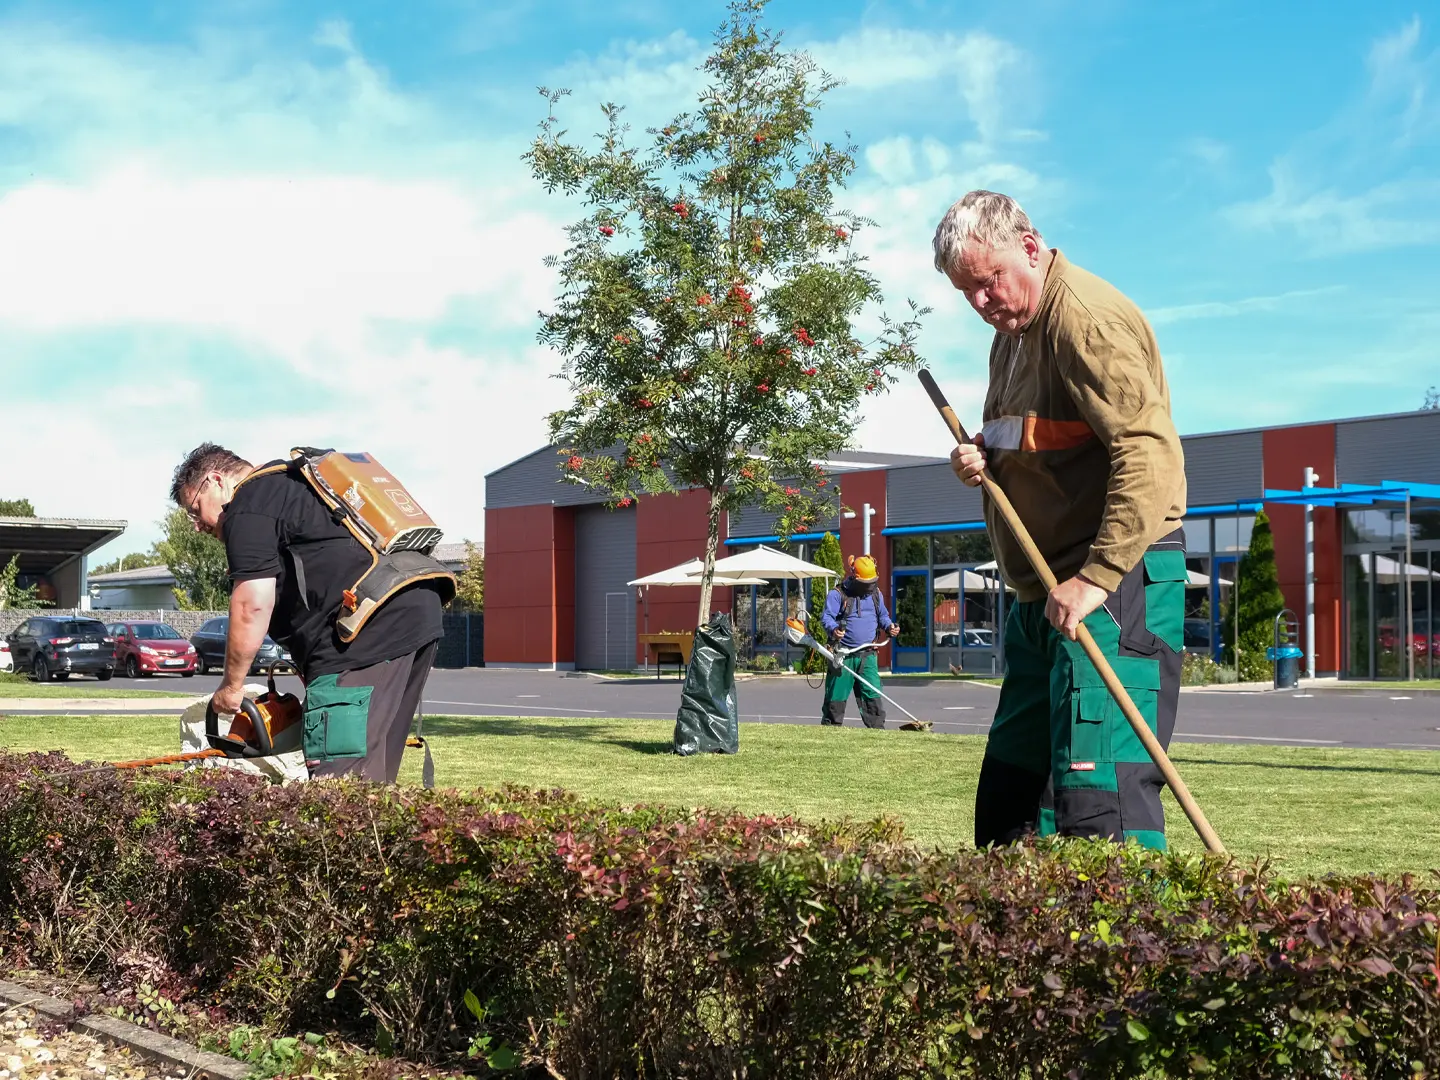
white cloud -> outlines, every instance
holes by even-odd
[[[28,185],[0,197],[0,320],[26,328],[51,329],[134,323],[160,323],[226,330],[272,348],[290,351],[315,340],[347,340],[375,319],[437,321],[456,297],[482,295],[493,302],[491,320],[499,329],[528,325],[533,311],[549,297],[550,274],[540,265],[539,252],[555,249],[564,238],[552,223],[523,208],[486,206],[471,194],[447,183],[387,182],[361,176],[289,177],[244,176],[175,181],[144,168],[127,168],[83,186]]]
[[[0,178],[0,328],[11,342],[7,432],[17,444],[53,447],[42,489],[27,492],[45,513],[128,518],[134,529],[116,546],[128,551],[153,541],[171,471],[187,449],[210,438],[263,460],[302,442],[370,449],[410,483],[452,537],[483,534],[483,473],[544,440],[544,413],[561,404],[555,357],[533,346],[534,312],[552,296],[552,274],[540,261],[563,242],[558,221],[526,174],[516,142],[458,125],[430,100],[400,91],[356,50],[344,23],[325,24],[315,36],[318,54],[297,53],[260,38],[199,34],[191,44],[162,47],[95,39],[39,24],[10,22],[0,34],[0,122],[33,145],[34,176]],[[50,372],[45,388],[19,394],[13,372]]]
[[[1440,69],[1440,51],[1421,54],[1422,23],[1415,18],[1396,31],[1371,43],[1367,58],[1369,84],[1326,123],[1298,140],[1269,167],[1270,190],[1265,196],[1229,206],[1224,214],[1232,223],[1255,231],[1281,231],[1297,236],[1312,254],[1328,255],[1440,243],[1440,182],[1434,181],[1436,135],[1440,135],[1440,106],[1428,91]]]
[[[1223,166],[1230,160],[1231,154],[1230,147],[1219,140],[1204,136],[1194,136],[1182,142],[1181,149],[1189,157],[1213,169]]]
[[[1440,182],[1432,179],[1404,179],[1377,183],[1347,195],[1333,188],[1316,189],[1313,182],[1296,176],[1287,163],[1278,163],[1270,169],[1271,192],[1263,198],[1227,208],[1224,215],[1235,224],[1257,231],[1289,230],[1299,237],[1315,255],[1330,255],[1440,243]]]
[[[955,441],[926,393],[914,376],[903,377],[888,393],[866,399],[864,420],[857,430],[856,447],[870,451],[947,457]],[[937,381],[969,434],[979,430],[987,381],[983,361],[963,374],[938,369],[934,371]]]
[[[1329,286],[1315,289],[1294,290],[1274,295],[1249,297],[1231,301],[1211,301],[1149,309],[1147,319],[1156,326],[1185,321],[1200,319],[1234,317],[1253,312],[1272,312],[1294,301],[1332,295],[1344,291],[1345,286]]]
[[[245,34],[196,34],[191,42],[167,46],[133,44],[15,20],[0,24],[0,124],[34,148],[26,175],[0,170],[0,332],[14,343],[9,362],[55,373],[54,385],[6,403],[11,444],[52,446],[43,491],[25,491],[45,513],[127,518],[134,527],[117,549],[144,548],[153,539],[172,469],[187,449],[210,438],[259,461],[300,443],[369,449],[407,482],[454,539],[483,533],[483,474],[542,443],[546,413],[564,404],[556,357],[533,344],[534,312],[553,296],[553,278],[540,259],[561,248],[560,208],[539,192],[519,158],[522,141],[398,86],[359,51],[344,22],[325,22],[303,46]],[[989,335],[930,266],[929,238],[939,214],[968,187],[993,185],[1023,198],[1048,190],[1031,169],[1003,160],[996,147],[1027,137],[1027,103],[1005,90],[1024,60],[1014,47],[989,37],[858,31],[811,49],[863,99],[857,114],[889,105],[897,88],[954,96],[960,143],[917,132],[874,144],[844,203],[884,225],[860,236],[895,314],[907,296],[936,305],[921,345],[939,375],[948,369],[956,406],[972,425],[978,418]],[[701,46],[681,33],[570,64],[545,81],[575,89],[568,109],[611,99],[631,106],[637,126],[686,107],[703,81]],[[871,448],[945,455],[948,437],[917,385],[869,401],[860,441]]]

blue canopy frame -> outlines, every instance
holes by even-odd
[[[1267,503],[1306,505],[1329,507],[1370,506],[1379,503],[1400,503],[1421,500],[1440,500],[1440,484],[1387,480],[1383,480],[1378,484],[1341,484],[1335,488],[1315,487],[1300,490],[1268,489],[1264,491],[1263,501]]]

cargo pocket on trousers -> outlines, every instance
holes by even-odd
[[[320,676],[308,685],[304,702],[304,736],[303,747],[306,759],[313,761],[364,757],[368,748],[368,713],[373,687],[342,687],[337,684],[337,675]]]
[[[1145,621],[1147,630],[1177,653],[1184,648],[1184,592],[1188,577],[1183,550],[1148,550],[1143,557],[1145,584]]]
[[[1148,753],[1094,667],[1086,662],[1077,665],[1074,673],[1076,721],[1072,729],[1104,731],[1104,763],[1150,761]],[[1158,660],[1138,657],[1107,657],[1116,675],[1152,733],[1156,733],[1160,670]]]

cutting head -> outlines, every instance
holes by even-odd
[[[796,646],[814,646],[815,642],[807,630],[804,618],[804,614],[802,610],[797,617],[787,619],[785,633],[787,639],[790,644]]]

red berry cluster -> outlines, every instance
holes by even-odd
[[[684,201],[677,201],[671,208],[682,220],[688,218],[689,213],[689,209]]]
[[[606,237],[614,236],[615,231],[614,227],[609,225],[603,225],[599,227],[599,232]]]
[[[809,333],[805,328],[801,327],[796,329],[795,334],[796,339],[802,346],[813,347],[816,343]]]

